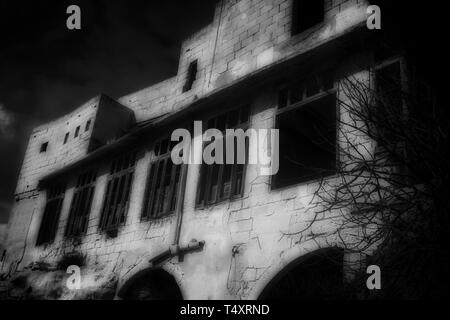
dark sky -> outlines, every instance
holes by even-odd
[[[174,1],[92,0],[42,0],[36,1],[0,0],[0,223],[6,222],[22,160],[30,132],[33,127],[65,114],[99,93],[105,93],[113,97],[119,97],[173,76],[177,71],[179,48],[183,39],[207,24],[213,19],[214,1],[206,0]],[[66,8],[72,4],[80,5],[82,26],[80,32],[66,29]]]

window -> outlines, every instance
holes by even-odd
[[[155,156],[151,163],[149,175],[147,183],[147,187],[144,199],[144,209],[142,215],[142,219],[157,218],[174,211],[175,210],[178,194],[182,165],[174,165],[170,155],[171,155],[171,150],[175,144],[166,139],[158,142],[155,146],[154,152]]]
[[[68,141],[69,137],[69,133],[66,133],[64,139],[64,143],[62,144],[66,144]]]
[[[399,123],[401,123],[406,115],[406,111],[403,100],[403,76],[401,60],[396,59],[385,62],[375,68],[374,76],[376,97],[376,112],[372,116],[373,127],[376,138],[378,141],[377,152],[383,152],[385,147],[394,147],[397,143],[398,137],[395,131]]]
[[[90,170],[78,176],[76,187],[72,201],[65,233],[66,236],[78,236],[86,232],[88,223],[89,214],[94,193],[97,174],[94,170]]]
[[[237,160],[237,143],[234,143],[234,164],[217,164],[215,163],[210,165],[203,163],[201,168],[199,186],[197,194],[197,206],[203,206],[220,202],[227,199],[242,196],[243,190],[243,180],[245,176],[245,164],[239,164]],[[219,116],[213,118],[208,121],[208,128],[214,128],[225,132],[226,129],[240,128],[244,130],[248,127],[249,117],[249,108],[248,106],[232,110]],[[248,157],[248,141],[246,138],[245,152]],[[223,143],[224,149],[223,155],[226,160],[226,142]],[[208,144],[213,142],[209,142],[204,145],[204,149]]]
[[[196,79],[197,71],[197,60],[191,62],[188,68],[186,81],[184,86],[183,87],[183,92],[187,92],[187,91],[191,90],[193,84]]]
[[[376,91],[378,95],[378,107],[383,109],[383,107],[388,109],[393,108],[398,114],[401,114],[403,109],[402,94],[402,70],[400,61],[396,59],[396,61],[389,63],[384,64],[378,67],[375,72],[375,81]],[[388,111],[390,110],[383,110]]]
[[[65,189],[65,185],[61,184],[53,186],[47,190],[47,200],[43,216],[40,227],[36,244],[38,246],[44,244],[53,242],[56,234],[58,223],[60,213],[64,197]]]
[[[43,153],[47,151],[48,146],[48,142],[44,142],[46,143],[42,143],[40,147],[40,153]]]
[[[136,153],[132,152],[124,155],[114,160],[111,165],[109,178],[108,179],[100,224],[100,229],[110,232],[116,231],[120,225],[125,223],[126,214],[129,204],[129,199],[133,177],[136,158]]]
[[[324,0],[293,0],[293,8],[292,21],[291,34],[295,35],[304,31],[320,23],[324,20]]]
[[[279,108],[276,121],[280,136],[280,165],[278,173],[272,177],[272,189],[286,186],[333,174],[336,169],[336,142],[337,138],[336,129],[336,93],[332,90],[333,84],[332,78],[329,74],[325,74],[321,77],[314,77],[306,81],[295,83],[279,92]]]
[[[85,132],[89,131],[91,123],[91,120],[88,120],[85,127]]]
[[[74,136],[75,138],[78,137],[80,129],[80,127],[79,125],[76,129]]]

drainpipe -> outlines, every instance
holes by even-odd
[[[182,223],[184,203],[184,197],[186,189],[187,172],[188,168],[188,164],[184,164],[182,165],[180,181],[181,183],[179,193],[179,197],[177,197],[176,210],[175,209],[176,221],[173,243],[168,249],[162,252],[151,259],[149,261],[152,267],[157,265],[162,262],[175,256],[178,256],[181,262],[186,253],[189,253],[195,251],[202,250],[202,249],[206,241],[199,241],[192,239],[186,246],[180,247],[179,243]]]
[[[184,199],[186,188],[187,173],[188,169],[188,164],[183,164],[181,170],[180,184],[179,197],[177,197],[176,210],[176,223],[173,244],[174,246],[178,246],[180,237],[184,205]]]

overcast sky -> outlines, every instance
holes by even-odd
[[[16,182],[29,135],[33,127],[65,114],[99,93],[105,93],[113,97],[119,97],[173,76],[177,71],[179,49],[182,39],[211,22],[214,10],[214,1],[204,0],[177,1],[173,0],[158,1],[106,0],[93,1],[83,0],[46,0],[32,1],[0,0],[0,223],[6,223],[12,201]],[[81,7],[82,31],[69,31],[66,27],[66,8],[71,4],[77,4]]]

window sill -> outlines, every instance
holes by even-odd
[[[269,193],[274,192],[278,192],[293,188],[295,188],[306,185],[318,183],[322,180],[326,180],[337,177],[337,171],[320,177],[309,177],[311,178],[306,177],[296,182],[281,186],[274,186],[273,182],[271,182],[269,190]]]

